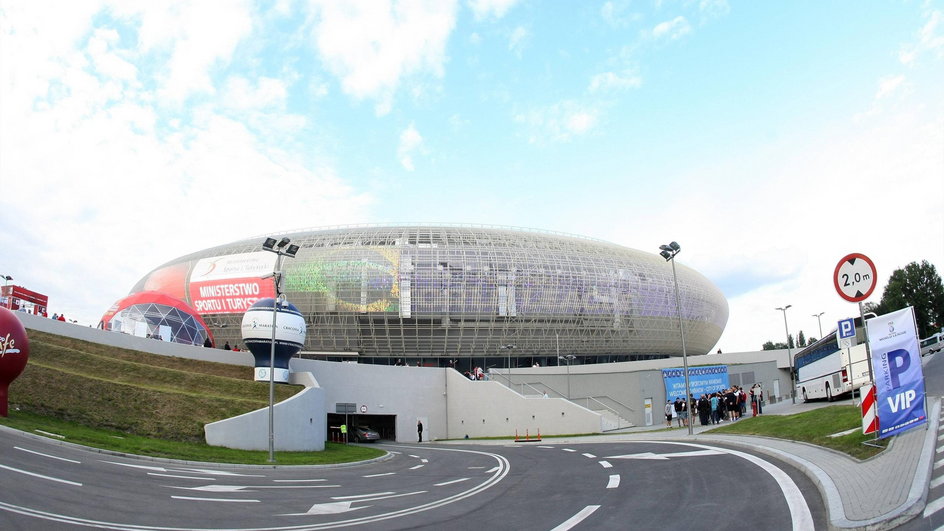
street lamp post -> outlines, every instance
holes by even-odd
[[[284,237],[278,241],[270,237],[263,242],[263,249],[277,254],[273,275],[275,294],[273,301],[272,322],[272,331],[270,351],[269,384],[268,425],[269,454],[268,462],[275,462],[274,449],[274,379],[277,317],[281,296],[280,284],[282,275],[281,268],[282,256],[294,258],[299,248],[297,245],[290,245],[290,238]]]
[[[0,276],[4,281],[4,288],[8,288],[9,281],[13,280],[13,276],[5,275],[0,275]],[[4,289],[4,295],[0,298],[0,302],[5,308],[7,305],[7,296],[5,295],[6,289]]]
[[[819,330],[819,339],[822,339],[823,337],[822,327],[821,322],[821,317],[826,312],[821,312],[817,314],[813,314],[813,316],[817,318],[818,322]]]
[[[506,354],[508,366],[508,383],[510,389],[511,387],[511,377],[510,379],[511,373],[511,351],[517,347],[512,344],[500,345],[500,350],[506,350]]]
[[[687,359],[687,354],[680,303],[680,296],[677,275],[674,258],[680,251],[680,247],[677,242],[673,241],[669,244],[660,246],[660,254],[667,262],[671,262],[675,287],[676,306],[681,340],[684,372],[686,408],[689,414],[687,425],[689,435],[693,435],[692,417],[691,408],[691,398],[689,374],[689,369]]]
[[[784,307],[779,307],[775,309],[783,312],[784,322],[787,342],[788,358],[791,380],[791,395],[792,403],[796,404],[795,387],[795,379],[793,366],[793,362],[790,345],[790,336],[787,323],[786,312],[792,305],[787,305]]]
[[[575,355],[567,355],[565,356],[558,356],[558,362],[562,359],[567,362],[567,395],[568,401],[571,397],[570,376],[570,369],[571,361],[575,359]]]

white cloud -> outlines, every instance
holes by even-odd
[[[408,127],[401,132],[399,142],[397,153],[398,159],[403,167],[408,171],[414,171],[415,168],[413,163],[412,154],[423,146],[423,139],[412,122]]]
[[[691,26],[685,17],[678,16],[670,21],[660,23],[654,27],[651,33],[653,37],[657,39],[666,38],[673,40],[677,39],[691,32]]]
[[[446,43],[455,26],[457,8],[454,1],[368,1],[339,3],[327,0],[317,0],[319,15],[313,31],[317,48],[328,70],[340,79],[343,92],[359,99],[372,99],[376,101],[375,110],[379,116],[390,112],[395,94],[404,76],[426,74],[442,77]]]
[[[596,126],[599,120],[599,111],[593,107],[572,101],[564,101],[546,107],[518,113],[513,117],[516,123],[526,126],[528,130],[528,139],[530,143],[539,144],[546,142],[569,142],[573,137],[587,134]]]
[[[509,40],[508,49],[516,54],[520,58],[522,55],[523,50],[530,37],[530,32],[522,26],[518,26],[513,30]]]
[[[299,117],[284,113],[285,82],[272,78],[230,78],[225,89],[214,85],[213,64],[227,58],[243,29],[224,27],[215,38],[193,36],[198,21],[215,20],[223,27],[234,20],[226,14],[207,18],[205,5],[174,4],[165,19],[188,27],[165,28],[169,36],[148,35],[155,21],[148,12],[132,16],[131,4],[122,4],[109,14],[140,21],[142,33],[134,35],[135,26],[121,28],[138,47],[123,44],[107,17],[95,17],[99,9],[84,2],[56,3],[57,17],[49,17],[49,5],[26,3],[6,5],[0,12],[0,104],[2,151],[0,159],[0,268],[20,284],[50,295],[50,312],[60,312],[85,324],[96,324],[102,313],[148,271],[177,256],[269,230],[360,221],[373,200],[342,182],[330,167],[316,167],[301,160],[305,153],[287,151],[251,126],[256,111],[241,120],[220,115],[221,104],[167,114],[162,95],[173,91],[180,98],[199,90],[224,93],[227,105],[265,110],[265,122],[289,131],[300,126]],[[168,82],[186,73],[202,80],[153,86],[158,72],[170,72]],[[278,217],[249,215],[278,196]],[[173,50],[187,49],[196,59],[183,62]],[[168,50],[164,55],[143,53],[150,46]]]
[[[470,8],[473,12],[476,19],[479,20],[491,17],[498,19],[502,18],[519,0],[470,0],[468,4]]]
[[[899,75],[897,76],[887,77],[880,80],[879,88],[875,98],[876,100],[880,100],[894,93],[902,84],[905,80],[905,75]]]
[[[627,71],[619,74],[612,72],[606,72],[594,75],[591,79],[588,89],[591,93],[637,88],[642,85],[642,78],[634,71]]]
[[[917,41],[903,46],[899,54],[899,58],[901,62],[907,65],[912,65],[921,54],[929,53],[939,58],[944,57],[944,12],[938,10],[928,9],[925,13],[926,22],[917,33]]]
[[[270,107],[283,108],[287,95],[286,85],[282,80],[266,77],[262,77],[251,80],[241,76],[233,76],[226,80],[222,91],[221,100],[224,106],[236,110],[244,110],[265,108]]]
[[[629,0],[605,1],[600,10],[600,15],[605,22],[612,27],[619,28],[628,26],[632,22],[642,19],[642,14],[628,11],[631,4]]]

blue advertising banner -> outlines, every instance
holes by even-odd
[[[910,307],[871,319],[866,321],[878,404],[879,438],[891,436],[926,423],[925,396],[924,382],[913,308]]]
[[[689,367],[689,379],[691,394],[698,399],[702,394],[728,389],[729,385],[728,367],[724,365]],[[662,370],[667,400],[672,400],[685,395],[685,385],[684,372],[682,368],[671,368]]]

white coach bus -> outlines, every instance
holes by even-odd
[[[840,349],[837,343],[835,331],[798,352],[794,357],[794,368],[796,372],[796,393],[806,401],[824,398],[830,402],[837,397],[851,392],[869,382],[870,378],[865,341],[865,335],[860,318],[855,318],[856,338],[856,345],[848,349]],[[866,318],[874,317],[873,313]]]

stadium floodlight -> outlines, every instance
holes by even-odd
[[[791,389],[790,393],[793,405],[796,403],[795,388],[795,378],[793,364],[793,360],[790,345],[790,336],[787,323],[786,310],[793,306],[788,304],[787,306],[775,308],[775,310],[783,312],[785,330],[786,334],[789,367],[791,378]]]
[[[826,312],[820,312],[817,314],[813,314],[812,316],[817,318],[818,322],[819,330],[819,339],[822,339],[823,337],[821,321],[821,317]]]
[[[688,413],[687,426],[689,435],[693,435],[692,416],[691,409],[691,398],[689,374],[689,369],[687,359],[687,354],[680,303],[679,287],[674,258],[680,251],[680,246],[677,242],[673,241],[668,244],[660,246],[660,254],[667,262],[671,262],[675,287],[676,307],[681,338],[682,352],[684,370],[685,392],[686,409]]]
[[[280,287],[282,275],[281,268],[281,261],[283,256],[294,258],[299,248],[297,245],[290,245],[287,249],[283,249],[292,241],[287,237],[283,237],[279,242],[268,236],[262,246],[264,250],[277,254],[273,275],[275,294],[273,299],[272,322],[272,331],[270,353],[269,382],[268,430],[269,442],[269,462],[275,462],[274,449],[274,379],[276,338],[277,316],[280,305],[284,304]]]

